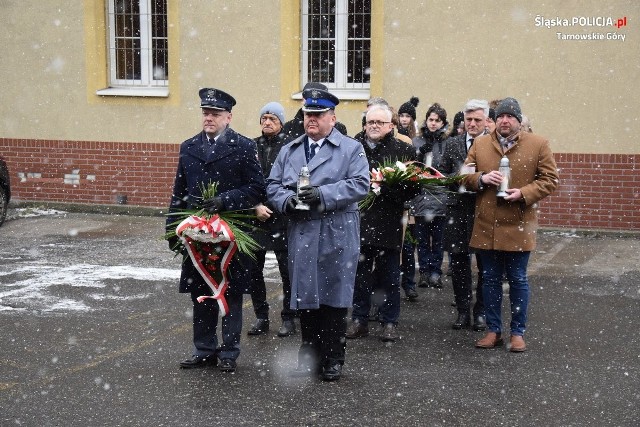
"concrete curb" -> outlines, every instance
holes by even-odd
[[[167,211],[167,208],[126,205],[115,204],[113,205],[89,204],[70,203],[43,201],[26,201],[12,200],[9,205],[9,208],[35,208],[52,209],[77,213],[109,214],[116,215],[149,216],[156,216],[163,217]],[[540,227],[539,232],[550,232],[569,233],[581,236],[594,238],[603,237],[626,238],[637,238],[640,234],[640,230],[613,230],[591,229],[578,229],[571,227]]]
[[[90,204],[67,203],[61,202],[37,201],[18,201],[12,200],[9,205],[9,208],[38,208],[59,210],[68,212],[81,213],[107,214],[120,215],[145,216],[164,216],[166,212],[166,208],[138,206],[130,205],[112,205]]]

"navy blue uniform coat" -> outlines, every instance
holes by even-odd
[[[265,198],[265,181],[257,156],[256,145],[254,141],[239,134],[228,127],[210,146],[204,131],[181,143],[178,164],[170,207],[170,212],[195,208],[201,196],[200,185],[218,181],[217,196],[221,196],[224,203],[223,211],[251,209]],[[229,292],[247,292],[250,285],[248,274],[249,261],[237,251],[229,267]],[[179,291],[183,293],[202,290],[204,295],[211,295],[210,290],[193,265],[189,257],[183,262]],[[167,217],[167,227],[177,219],[171,215]]]

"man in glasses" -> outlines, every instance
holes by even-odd
[[[398,186],[390,188],[383,183],[380,195],[375,200],[372,206],[361,212],[360,234],[361,238],[360,256],[358,262],[353,303],[352,322],[347,332],[347,338],[359,338],[369,335],[368,320],[372,297],[379,308],[378,317],[382,327],[381,341],[394,341],[398,338],[396,328],[400,312],[400,258],[403,236],[403,226],[402,221],[405,201],[409,200],[418,193],[415,189]],[[364,137],[360,141],[368,158],[369,168],[379,168],[384,164],[390,162],[415,160],[416,154],[413,147],[396,139],[393,134],[392,111],[388,105],[379,104],[369,107],[366,116]],[[374,288],[376,292],[372,295]]]

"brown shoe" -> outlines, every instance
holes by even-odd
[[[346,338],[351,339],[365,337],[369,335],[369,330],[368,325],[364,325],[360,320],[354,320],[349,327],[346,333]]]
[[[488,332],[483,338],[479,340],[475,343],[475,347],[488,349],[503,345],[503,338],[502,340],[501,335],[494,332]]]
[[[526,345],[524,340],[522,336],[512,335],[511,334],[510,340],[509,351],[512,352],[522,352],[526,351]]]

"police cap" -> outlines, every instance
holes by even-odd
[[[213,88],[201,88],[199,94],[201,100],[200,107],[203,108],[218,110],[223,110],[231,112],[232,108],[236,103],[236,101],[232,96],[221,90]]]
[[[305,101],[304,105],[301,109],[305,112],[313,112],[318,113],[332,110],[339,104],[339,100],[336,96],[325,90],[313,88],[303,90],[302,95]]]

